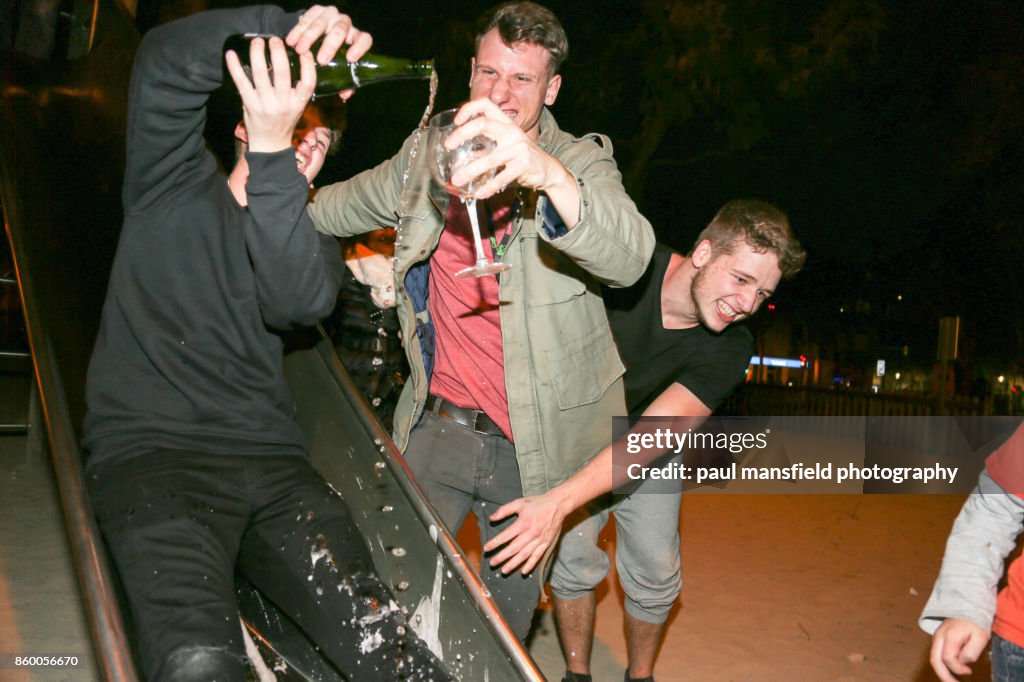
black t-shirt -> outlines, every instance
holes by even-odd
[[[665,275],[673,250],[658,244],[647,270],[637,283],[627,289],[604,289],[605,303],[613,334],[626,369],[625,380],[626,402],[631,415],[640,415],[673,381],[683,385],[711,410],[716,409],[743,379],[753,353],[753,337],[744,324],[733,324],[718,335],[701,325],[685,329],[665,329],[662,324],[661,293]]]

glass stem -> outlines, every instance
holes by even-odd
[[[475,199],[471,198],[465,201],[470,220],[474,238],[477,257],[477,262],[484,262],[487,260],[483,250]]]

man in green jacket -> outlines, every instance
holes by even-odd
[[[610,440],[612,416],[625,414],[621,362],[611,335],[598,285],[629,286],[642,275],[654,249],[654,231],[625,192],[607,137],[593,134],[578,139],[560,130],[547,107],[555,102],[562,80],[557,71],[567,52],[567,36],[551,11],[533,3],[514,1],[493,8],[482,19],[471,66],[470,101],[460,109],[451,145],[480,134],[496,141],[496,148],[475,164],[474,175],[492,167],[500,171],[475,194],[492,257],[512,266],[498,278],[460,279],[454,273],[476,260],[466,207],[431,180],[425,136],[415,132],[392,159],[347,181],[321,189],[309,209],[319,230],[340,236],[366,230],[365,226],[394,225],[398,230],[394,262],[398,312],[412,371],[395,414],[394,438],[426,494],[450,530],[457,531],[471,509],[476,514],[484,544],[506,525],[488,523],[490,510],[521,496],[542,493],[566,479]],[[513,631],[525,639],[540,592],[540,580],[518,574],[506,576],[484,564],[483,579]]]

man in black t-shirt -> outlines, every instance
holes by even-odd
[[[743,325],[732,325],[754,314],[783,278],[793,276],[802,266],[806,254],[792,234],[786,216],[769,203],[740,200],[727,203],[698,238],[688,257],[659,246],[645,274],[632,288],[605,291],[605,303],[620,355],[626,367],[625,390],[631,416],[687,418],[691,428],[712,413],[742,380],[754,349],[751,334]],[[551,580],[568,681],[588,680],[596,602],[593,590],[606,576],[610,560],[597,545],[598,534],[614,510],[617,529],[617,566],[625,597],[628,662],[626,680],[652,680],[654,661],[668,614],[681,588],[678,518],[682,488],[677,493],[645,494],[645,484],[613,504],[603,504],[562,538]],[[491,515],[492,522],[517,514],[518,519],[483,548],[496,554],[489,560],[504,571],[531,571],[557,537],[563,520],[571,512],[623,482],[614,477],[610,444],[569,480],[543,495],[514,501]]]
[[[679,267],[688,259],[663,245],[658,245],[648,269],[641,281],[629,289],[604,289],[605,306],[619,353],[627,369],[625,383],[627,406],[631,415],[640,415],[660,396],[676,383],[684,387],[711,412],[725,400],[745,374],[753,352],[753,337],[745,325],[730,325],[738,317],[730,310],[720,322],[720,332],[702,318],[698,324],[682,319],[672,322],[670,308],[662,299],[667,295],[665,284],[690,273]],[[762,286],[760,295],[762,300],[772,292]],[[668,291],[679,291],[681,287],[670,287]],[[684,297],[692,294],[684,290]],[[720,315],[716,309],[711,314]]]

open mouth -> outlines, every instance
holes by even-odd
[[[739,315],[739,313],[723,301],[719,300],[717,303],[717,308],[720,315],[724,318],[728,319],[728,321],[734,321]]]
[[[295,155],[297,168],[300,173],[304,173],[304,172],[309,162],[309,158],[297,150]]]

